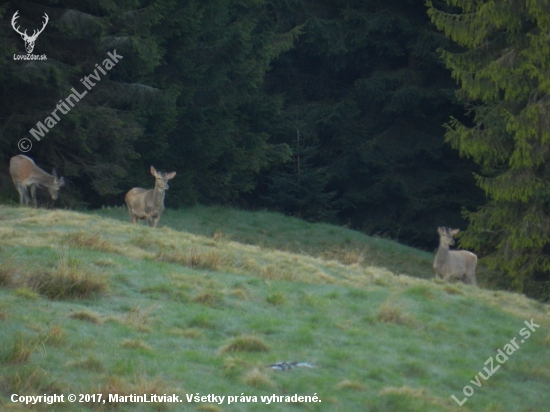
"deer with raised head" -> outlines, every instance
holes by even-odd
[[[39,30],[33,30],[33,34],[31,36],[27,35],[27,29],[23,32],[20,31],[19,26],[16,27],[16,21],[18,18],[18,11],[16,11],[13,16],[11,22],[13,29],[19,34],[20,34],[25,43],[25,47],[28,54],[31,54],[34,48],[36,40],[41,33],[45,28],[49,21],[48,15],[44,12],[44,18],[45,20],[41,29]]]
[[[438,278],[442,278],[446,281],[454,277],[461,280],[466,284],[470,284],[477,286],[475,270],[477,263],[477,256],[471,252],[464,250],[450,250],[449,246],[455,245],[454,236],[461,230],[442,227],[439,227],[438,232],[440,236],[440,242],[433,265]]]
[[[156,178],[155,188],[149,190],[137,187],[132,189],[126,194],[125,199],[129,212],[131,222],[135,224],[141,219],[146,219],[150,227],[157,227],[160,217],[164,210],[164,203],[165,191],[169,188],[168,181],[176,175],[176,172],[167,173],[157,172],[153,166],[151,166],[151,174]]]
[[[20,196],[20,204],[29,205],[29,200],[28,187],[30,186],[32,200],[35,208],[37,207],[36,190],[37,186],[45,187],[49,192],[53,200],[57,199],[60,187],[65,185],[64,177],[59,178],[54,168],[52,175],[49,174],[36,165],[32,159],[23,155],[17,155],[11,158],[10,163],[9,171],[15,186]]]

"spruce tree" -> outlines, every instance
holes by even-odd
[[[442,53],[444,60],[461,87],[459,95],[467,104],[470,119],[462,122],[453,117],[447,125],[446,139],[464,156],[470,157],[482,166],[480,174],[476,175],[477,183],[488,194],[489,202],[477,211],[466,213],[471,222],[469,228],[461,239],[461,246],[477,250],[483,257],[483,262],[490,267],[506,273],[511,279],[511,287],[521,292],[535,280],[547,280],[550,272],[550,117],[550,45],[548,41],[550,30],[550,4],[545,1],[490,1],[446,0],[453,12],[443,11],[429,4],[429,14],[435,25],[460,46],[462,50],[445,49]]]

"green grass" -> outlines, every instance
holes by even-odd
[[[543,411],[550,399],[546,389],[550,382],[550,358],[544,355],[550,346],[549,306],[515,294],[433,281],[431,265],[433,255],[329,225],[315,225],[271,213],[250,213],[218,208],[195,208],[164,213],[159,229],[129,225],[124,209],[108,209],[88,214],[0,206],[0,333],[0,410],[119,411],[290,411]],[[177,394],[185,400],[185,394],[257,396],[259,403],[123,404],[69,404],[26,406],[10,402],[12,392],[26,395],[83,393],[110,394]],[[462,390],[484,366],[485,361],[516,336],[532,317],[540,326],[481,388],[460,408],[450,397],[463,398]],[[260,395],[318,395],[322,403],[261,404]],[[267,366],[282,361],[310,362],[315,368],[296,368],[282,373]],[[44,292],[43,283],[55,292]]]

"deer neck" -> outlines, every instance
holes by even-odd
[[[448,258],[450,252],[449,247],[449,245],[441,244],[441,242],[438,248],[435,260],[436,260],[436,263],[440,264],[444,264]]]
[[[49,174],[40,168],[35,166],[34,170],[32,172],[31,178],[32,182],[47,187],[53,186],[55,178],[55,177]]]
[[[159,185],[155,185],[155,187],[153,190],[153,202],[155,206],[161,206],[163,203],[165,195],[165,189],[161,189]]]

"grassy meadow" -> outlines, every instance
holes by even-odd
[[[272,213],[201,207],[165,211],[158,229],[130,224],[125,208],[104,209],[88,213],[0,206],[0,410],[12,411],[350,411],[544,411],[550,402],[550,355],[550,307],[517,294],[433,281],[432,254],[335,226],[309,223]],[[68,403],[27,405],[10,401],[11,395],[73,394],[129,395],[178,394],[183,403]],[[485,362],[515,337],[519,347],[488,380],[479,379],[481,387],[469,382],[486,366]],[[318,396],[321,402],[276,402],[266,405],[260,397],[276,395]],[[185,394],[227,396],[222,405],[211,402],[187,402]],[[267,366],[279,362],[306,362],[314,366],[278,371]],[[519,333],[532,318],[540,326],[527,339]],[[475,391],[461,407],[450,396],[462,401],[466,384]],[[257,402],[239,402],[241,396],[257,396]],[[239,400],[227,405],[229,394]],[[438,240],[434,229],[434,249]]]

